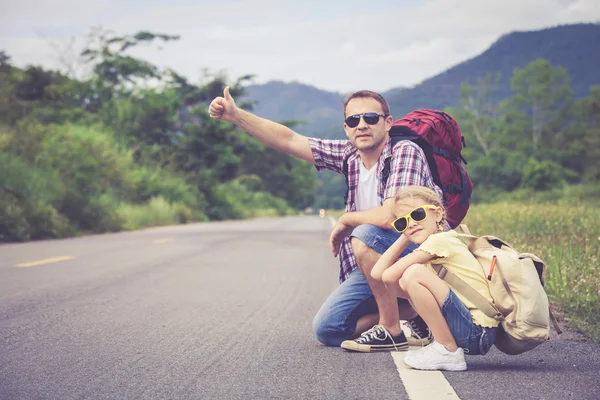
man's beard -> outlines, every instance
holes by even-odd
[[[371,135],[371,141],[367,143],[362,142],[356,139],[354,141],[354,146],[359,150],[368,152],[376,149],[380,146],[382,141],[380,140],[376,140],[375,136]]]

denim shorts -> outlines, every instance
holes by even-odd
[[[483,355],[487,353],[495,342],[497,328],[484,328],[474,323],[470,312],[453,291],[450,289],[449,293],[441,308],[442,313],[458,346],[464,349],[465,353],[472,355]]]
[[[329,346],[339,346],[341,342],[350,338],[354,335],[358,319],[364,315],[378,313],[378,308],[371,290],[362,272],[358,268],[351,272],[347,279],[338,286],[327,298],[314,318],[313,323],[313,330],[318,340],[322,343]],[[351,236],[355,237],[379,253],[383,253],[401,236],[393,230],[385,230],[373,225],[366,224],[356,227]],[[412,244],[401,256],[408,254],[418,246]],[[407,300],[398,298],[398,305],[405,304]]]

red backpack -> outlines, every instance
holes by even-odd
[[[466,144],[457,123],[454,118],[444,112],[428,109],[419,109],[410,112],[402,118],[394,122],[389,133],[392,140],[392,147],[400,140],[410,140],[420,146],[424,152],[435,183],[442,189],[449,225],[454,228],[460,224],[468,211],[470,198],[473,188],[473,184],[469,177],[463,164],[468,164],[461,154],[462,149]],[[382,173],[382,177],[387,174]]]

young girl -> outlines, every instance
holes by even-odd
[[[395,230],[404,234],[382,255],[372,271],[372,278],[382,280],[388,290],[397,296],[408,299],[417,313],[425,320],[434,338],[434,342],[418,350],[407,352],[404,362],[412,368],[426,370],[442,370],[461,371],[467,369],[464,354],[486,354],[494,343],[498,322],[484,314],[458,292],[454,290],[433,271],[432,264],[442,264],[492,302],[483,268],[454,231],[443,231],[446,225],[444,204],[433,190],[418,186],[409,186],[399,191],[395,200],[394,213],[397,218],[392,225]],[[420,246],[410,254],[398,259],[401,253],[412,242]]]

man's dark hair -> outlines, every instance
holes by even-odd
[[[366,90],[362,90],[353,93],[347,96],[344,102],[344,114],[345,116],[347,106],[349,102],[353,99],[360,98],[372,98],[380,104],[382,108],[383,114],[387,116],[390,115],[390,108],[387,102],[381,94],[372,91]]]

